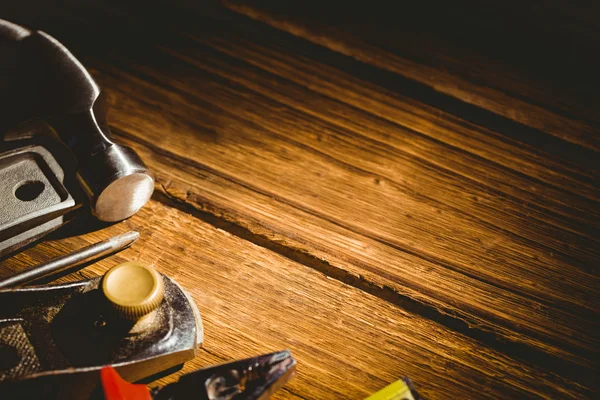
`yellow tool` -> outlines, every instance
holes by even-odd
[[[412,383],[409,378],[403,378],[403,379],[396,381],[375,393],[366,398],[365,400],[424,400],[419,395],[414,388]]]

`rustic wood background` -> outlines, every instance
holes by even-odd
[[[598,185],[600,133],[598,6],[554,1],[484,5],[468,0],[441,6],[433,2],[398,7],[378,2],[359,5],[236,0],[198,5],[191,1],[173,3],[101,2],[94,4],[31,2],[0,6],[0,17],[47,31],[68,46],[109,94],[114,139],[136,149],[156,175],[156,191],[150,203],[130,220],[110,226],[89,227],[75,224],[0,264],[2,275],[130,229],[140,230],[142,237],[133,247],[64,279],[94,276],[123,260],[147,261],[182,284],[193,296],[203,316],[206,340],[197,357],[177,373],[152,384],[165,384],[196,368],[289,347],[298,361],[298,375],[275,398],[362,398],[405,375],[411,378],[426,399],[517,398],[595,398],[598,392],[600,191]]]

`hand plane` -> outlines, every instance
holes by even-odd
[[[194,357],[197,347],[203,340],[203,329],[200,315],[194,303],[174,281],[146,265],[130,262],[113,267],[104,276],[67,284],[0,290],[0,398],[30,398],[43,399],[88,398],[98,384],[99,372],[104,366],[112,366],[127,380],[136,381],[176,366]]]
[[[88,72],[76,58],[57,40],[41,31],[33,31],[7,21],[0,19],[0,130],[2,154],[0,160],[0,195],[5,206],[0,215],[0,257],[56,228],[64,221],[63,216],[79,206],[73,191],[81,191],[89,203],[92,214],[102,221],[114,222],[130,217],[148,201],[154,189],[153,177],[141,159],[131,148],[114,143],[110,138],[105,97]],[[53,137],[55,144],[32,142],[33,137]],[[68,157],[56,157],[62,150],[53,151],[58,147],[67,149]],[[68,184],[71,177],[77,187],[70,190]]]

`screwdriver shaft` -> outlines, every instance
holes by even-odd
[[[52,259],[46,262],[30,268],[6,278],[0,280],[0,289],[13,287],[21,285],[47,275],[57,273],[84,263],[121,250],[129,246],[139,238],[139,232],[131,231],[85,247],[72,253]]]

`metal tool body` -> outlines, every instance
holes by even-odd
[[[165,297],[156,312],[153,322],[142,330],[136,332],[132,322],[117,318],[100,291],[101,277],[69,284],[4,290],[0,290],[0,398],[87,398],[98,383],[98,372],[103,366],[110,365],[116,368],[123,377],[130,381],[138,380],[182,363],[195,355],[197,345],[203,341],[202,326],[198,311],[193,303],[176,283],[164,275]]]
[[[206,400],[262,400],[267,399],[277,390],[296,375],[296,362],[289,351],[285,350],[207,368],[190,373],[181,377],[178,382],[168,385],[162,388],[153,390],[152,398],[156,400],[187,400],[191,399]]]
[[[57,160],[56,155],[59,151],[48,145],[32,144],[0,153],[0,256],[7,254],[33,241],[47,233],[59,227],[69,219],[69,214],[80,207],[81,201],[77,191],[71,183],[62,166]],[[48,148],[54,149],[52,153]]]
[[[33,31],[0,19],[0,106],[2,110],[0,117],[0,132],[5,134],[12,129],[19,129],[17,124],[29,120],[40,120],[46,122],[65,145],[70,149],[77,163],[77,179],[89,199],[92,212],[102,221],[119,221],[132,215],[148,201],[154,188],[153,178],[140,158],[132,149],[112,142],[108,137],[110,133],[106,118],[107,106],[100,90],[87,71],[71,53],[55,39],[41,31]]]
[[[267,399],[277,390],[287,383],[296,374],[296,363],[290,352],[286,350],[202,369],[182,376],[179,381],[160,388],[150,390],[141,384],[133,384],[126,381],[111,367],[105,367],[100,372],[100,377],[103,395],[95,396],[94,400],[100,399],[107,400],[189,400],[193,399],[202,400],[250,400]]]

